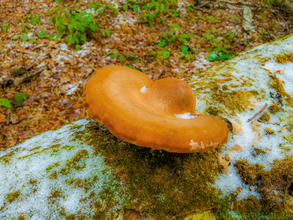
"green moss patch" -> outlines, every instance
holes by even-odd
[[[94,148],[95,155],[101,153],[105,160],[106,165],[111,166],[117,179],[123,183],[124,189],[123,193],[124,197],[123,205],[124,209],[131,209],[141,212],[145,212],[159,219],[170,219],[175,217],[179,218],[187,215],[193,210],[208,209],[221,210],[226,209],[229,205],[229,200],[227,197],[219,198],[219,191],[210,185],[215,183],[215,179],[219,173],[219,169],[217,163],[217,154],[216,150],[211,151],[204,153],[184,154],[170,153],[163,151],[152,151],[148,148],[135,146],[121,141],[108,132],[98,128],[90,130],[91,134],[90,143]],[[112,199],[111,193],[114,193],[109,189],[104,189],[102,193],[103,200],[109,198],[107,204],[108,208],[117,204]],[[98,202],[95,206],[102,206]],[[96,213],[97,216],[101,217]]]
[[[272,169],[268,171],[264,170],[263,166],[258,164],[252,165],[248,164],[246,160],[238,161],[233,165],[237,168],[237,173],[240,174],[242,181],[247,184],[254,186],[254,190],[260,194],[261,198],[260,201],[253,196],[249,196],[247,199],[243,199],[239,201],[235,201],[234,204],[233,209],[242,213],[254,212],[256,213],[260,211],[264,213],[264,215],[270,215],[270,213],[275,213],[278,217],[286,213],[287,216],[293,216],[293,206],[291,197],[293,194],[293,176],[292,172],[293,168],[293,156],[290,157],[286,156],[282,161],[275,160],[272,165]]]

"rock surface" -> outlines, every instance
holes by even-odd
[[[292,146],[293,142],[293,107],[293,35],[287,38],[256,47],[239,55],[233,59],[212,67],[200,75],[193,75],[187,82],[194,88],[197,98],[197,110],[205,109],[208,114],[214,115],[227,122],[228,128],[236,119],[241,123],[242,132],[230,133],[229,141],[219,150],[223,159],[229,148],[237,145],[241,146],[241,150],[229,151],[230,164],[227,168],[227,173],[221,174],[217,162],[218,154],[216,150],[201,154],[175,154],[158,151],[151,152],[146,148],[141,148],[118,140],[101,127],[89,121],[81,120],[57,130],[45,132],[11,148],[4,152],[0,152],[0,219],[13,219],[21,217],[28,219],[125,219],[124,214],[131,210],[139,212],[142,219],[177,219],[207,210],[213,210],[216,214],[220,211],[232,214],[238,211],[245,211],[238,201],[253,201],[260,211],[269,212],[272,208],[262,206],[258,201],[268,202],[280,211],[287,211],[286,207],[292,207],[292,188],[289,182],[284,181],[278,186],[271,182],[275,188],[267,195],[267,187],[263,184],[262,173],[258,173],[258,178],[247,180],[246,166],[259,166],[263,172],[270,172],[273,160],[286,161],[287,168],[293,165],[290,159],[293,154]],[[248,122],[266,103],[268,108],[251,121]],[[259,121],[256,133],[255,122]],[[241,169],[238,161],[248,161],[242,162]],[[284,74],[276,74],[280,71]]]

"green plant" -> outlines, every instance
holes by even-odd
[[[25,21],[30,20],[31,20],[31,24],[34,25],[39,25],[43,23],[40,21],[39,20],[40,15],[39,14],[35,14],[33,15],[29,14],[27,15],[26,15],[25,19],[27,20]]]
[[[278,2],[276,1],[278,0],[259,0],[261,1],[266,5],[270,6]]]
[[[111,54],[110,57],[113,58],[119,57],[120,62],[121,61],[124,60],[124,56],[123,55],[119,53],[114,53],[116,54]]]
[[[154,55],[158,55],[162,57],[163,59],[167,59],[169,57],[170,53],[167,48],[166,50],[155,52],[157,51],[153,51],[149,54]],[[155,57],[151,57],[150,59],[155,59]]]
[[[197,55],[198,51],[194,49],[189,45],[185,42],[191,37],[191,33],[187,33],[183,34],[182,30],[178,27],[178,24],[174,24],[174,25],[169,31],[162,34],[159,41],[155,41],[154,43],[157,43],[159,46],[164,47],[167,43],[175,41],[179,41],[182,44],[180,48],[181,49],[180,56],[180,57],[184,57],[185,59],[189,60],[193,59],[193,56],[188,52],[192,52]],[[166,55],[162,57],[168,57]]]
[[[131,0],[128,0],[128,3],[124,2],[126,3],[123,3],[123,9],[126,10],[130,9],[130,8],[135,12],[141,11],[140,10],[140,8],[138,4],[140,4],[143,2]],[[130,4],[132,2],[135,4]]]
[[[18,104],[22,105],[23,101],[27,99],[26,95],[24,94],[26,93],[16,93],[15,96],[15,100]]]
[[[116,16],[118,15],[118,11],[117,10],[114,6],[115,5],[110,4],[106,5],[103,5],[99,2],[95,2],[97,3],[90,3],[88,6],[88,7],[94,9],[97,13],[98,11],[98,15],[101,16],[103,15],[104,9],[108,8],[111,12],[112,10],[113,15]]]
[[[234,53],[226,54],[222,53],[224,52],[217,51],[213,51],[213,52],[209,54],[207,60],[210,61],[221,61],[228,60],[234,57]]]
[[[192,54],[188,54],[189,49],[188,45],[182,45],[181,47],[180,58],[183,57],[187,60],[189,61],[190,60],[194,59],[193,55]]]
[[[2,25],[2,29],[4,32],[8,32],[7,31],[9,24],[7,23],[3,23]]]
[[[158,21],[164,24],[166,24],[166,17],[163,16],[168,15],[166,16],[170,15],[173,17],[181,17],[183,16],[179,14],[176,9],[177,7],[177,1],[175,0],[161,0],[155,1],[157,0],[153,0],[147,5],[149,6],[145,6],[141,7],[145,10],[141,15],[141,18],[145,19],[140,23],[148,23],[151,27],[155,26],[153,25],[153,21]]]
[[[174,24],[174,25],[169,31],[164,33],[160,36],[160,40],[154,42],[158,44],[158,45],[163,47],[164,46],[169,42],[171,42],[177,40],[181,42],[182,43],[184,43],[190,38],[192,34],[191,33],[183,34],[181,29],[178,26],[178,24]]]
[[[66,12],[66,8],[61,8],[57,9],[52,9],[51,11],[54,15],[50,20],[52,21],[53,25],[57,27],[59,39],[64,36],[67,44],[73,46],[76,50],[80,50],[80,45],[85,43],[87,38],[93,37],[95,31],[99,29],[98,23],[93,14],[85,11],[79,12]],[[43,37],[47,36],[39,32],[39,37]],[[78,8],[73,8],[78,11]]]
[[[0,106],[4,106],[8,108],[12,108],[11,103],[8,99],[0,98]]]

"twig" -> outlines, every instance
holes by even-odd
[[[249,122],[255,118],[261,113],[264,111],[267,106],[267,103],[266,103],[259,112],[256,113],[252,118],[248,119],[248,123]]]
[[[39,69],[27,74],[25,74],[19,77],[13,78],[4,78],[2,82],[0,79],[0,84],[4,84],[4,85],[8,83],[9,82],[14,82],[12,83],[16,86],[20,84],[29,78],[30,78],[38,74],[47,69],[46,67]]]

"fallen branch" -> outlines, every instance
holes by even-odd
[[[252,118],[248,119],[248,123],[249,122],[255,118],[261,113],[264,111],[267,106],[267,103],[266,103],[259,112],[256,113]]]
[[[29,78],[33,77],[45,70],[47,69],[45,66],[44,68],[38,69],[34,71],[23,75],[18,77],[12,78],[3,78],[2,81],[0,79],[0,84],[4,84],[5,86],[8,82],[12,82],[15,86],[17,86]]]

